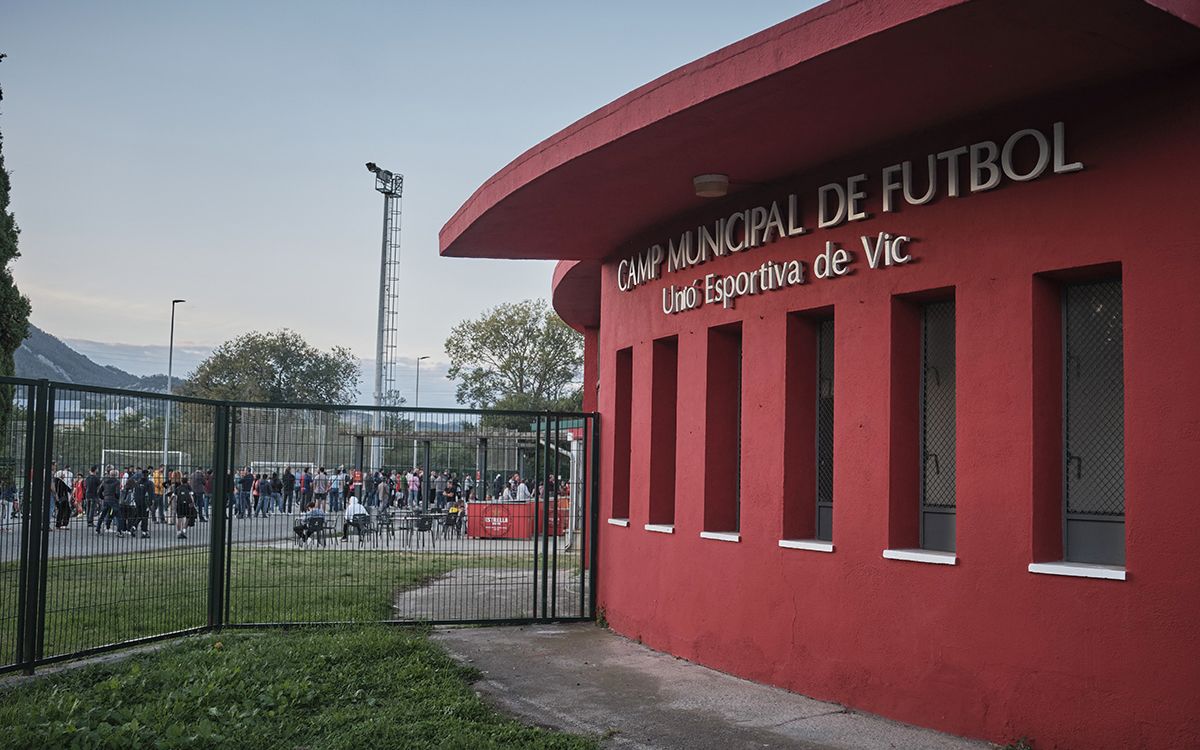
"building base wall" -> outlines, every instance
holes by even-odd
[[[613,262],[603,268],[598,358],[599,408],[602,417],[599,606],[612,629],[647,645],[732,674],[911,723],[1000,742],[1031,736],[1039,749],[1200,748],[1200,523],[1195,476],[1200,449],[1200,76],[1195,68],[1029,103],[910,137],[798,179],[796,192],[807,197],[826,182],[954,145],[1004,137],[1018,128],[1068,123],[1070,158],[1083,161],[1085,169],[886,214],[868,202],[871,219],[780,241],[622,294]],[[1035,574],[1027,568],[1045,553],[1034,499],[1046,479],[1034,454],[1040,415],[1034,401],[1038,337],[1059,335],[1038,322],[1035,285],[1043,275],[1096,267],[1120,268],[1124,305],[1126,581]],[[883,558],[891,542],[893,454],[891,367],[895,297],[952,288],[957,313],[957,564],[941,565]],[[833,552],[780,547],[785,464],[783,392],[788,314],[830,309],[835,319]],[[732,310],[714,304],[675,315],[664,315],[658,303],[666,283],[757,268],[766,260],[812,259],[829,239],[854,250],[865,269],[858,237],[885,231],[912,236],[913,263],[740,299]],[[707,332],[732,321],[743,325],[739,541],[700,538],[704,529]],[[664,336],[679,336],[674,534],[648,533],[652,345]],[[614,486],[613,377],[617,350],[633,348],[628,527],[606,524]],[[757,204],[743,195],[727,206]]]

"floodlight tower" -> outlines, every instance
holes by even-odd
[[[397,338],[397,309],[399,290],[399,270],[403,176],[381,168],[373,162],[367,162],[366,167],[375,177],[375,189],[384,196],[384,205],[379,298],[374,402],[376,406],[398,405],[398,396],[395,381]],[[373,422],[375,434],[372,438],[371,465],[362,469],[382,469],[384,443],[382,435],[384,421],[382,412],[376,412]]]

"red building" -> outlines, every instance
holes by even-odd
[[[523,154],[480,187],[441,231],[443,255],[558,259],[553,298],[558,313],[586,335],[585,406],[601,413],[599,603],[613,629],[648,645],[731,673],[912,723],[1002,742],[1029,735],[1043,748],[1195,748],[1200,746],[1200,522],[1194,473],[1200,454],[1200,3],[1195,0],[866,0],[831,2],[678,69],[612,102]]]

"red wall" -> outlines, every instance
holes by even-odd
[[[1200,222],[1200,73],[1193,71],[1032,103],[893,142],[761,195],[813,197],[819,184],[863,171],[872,177],[871,218],[712,261],[625,294],[617,291],[614,261],[604,266],[598,356],[602,424],[613,424],[615,352],[634,347],[629,528],[600,523],[600,604],[612,628],[649,645],[727,672],[913,723],[1001,742],[1030,735],[1040,748],[1200,748],[1200,515],[1194,471],[1200,456]],[[1045,417],[1035,418],[1035,360],[1049,356],[1035,274],[1119,262],[1124,288],[1125,358],[1126,543],[1128,580],[1113,581],[1030,574],[1026,567],[1048,548],[1042,529],[1034,539],[1035,492],[1043,496],[1056,461],[1035,456],[1034,446],[1046,446]],[[951,287],[956,304],[957,388],[957,566],[882,559],[889,542],[889,508],[905,466],[893,465],[906,450],[892,420],[903,418],[891,374],[895,296]],[[789,312],[831,307],[835,318],[834,553],[781,549],[786,410],[782,408]],[[1068,123],[1068,158],[1084,161],[1085,170],[879,215],[878,171],[890,163],[1032,127],[1048,130],[1056,119]],[[859,249],[856,274],[738,300],[732,311],[714,305],[668,317],[661,312],[661,284],[756,268],[765,260],[812,259],[828,239],[858,249],[858,236],[883,231],[912,235],[914,264],[870,271]],[[703,540],[708,328],[740,321],[744,349],[740,543]],[[647,532],[652,341],[678,334],[678,438],[674,535]],[[601,430],[601,517],[610,516],[613,430]],[[705,206],[704,222],[761,202],[743,195]],[[649,241],[664,240],[698,219],[665,219]]]

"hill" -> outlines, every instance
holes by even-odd
[[[79,384],[160,392],[166,392],[166,375],[140,377],[115,367],[99,364],[71,348],[57,338],[31,324],[29,328],[30,334],[14,354],[15,370],[18,377],[37,379],[47,379]]]

